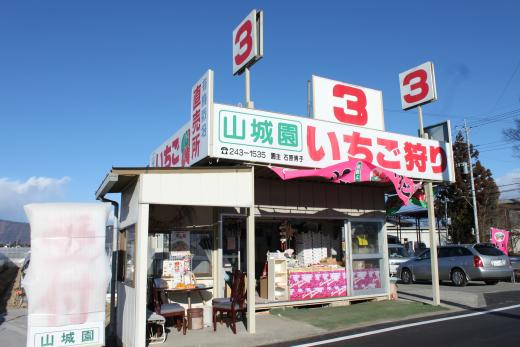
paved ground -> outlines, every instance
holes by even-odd
[[[465,310],[439,318],[410,321],[371,327],[354,331],[343,332],[307,339],[303,339],[282,344],[270,345],[280,347],[314,347],[318,346],[335,347],[345,346],[358,347],[384,346],[395,347],[407,346],[413,344],[419,344],[423,347],[452,346],[462,347],[517,346],[520,338],[520,332],[518,328],[520,321],[520,304],[513,307],[501,308],[494,310]]]
[[[176,331],[170,333],[164,347],[173,346],[235,346],[240,347],[271,344],[281,341],[295,340],[307,337],[325,334],[329,331],[308,324],[277,316],[259,314],[257,318],[257,333],[252,335],[247,332],[243,323],[238,323],[238,335],[233,335],[230,329],[222,325],[217,328],[217,334],[208,328],[197,331],[189,331],[185,337]],[[520,284],[502,283],[495,286],[487,286],[476,283],[471,283],[466,287],[460,288],[447,285],[441,285],[441,297],[444,304],[459,308],[472,309],[489,305],[504,305],[512,303],[520,304]],[[13,347],[24,347],[26,342],[27,309],[10,309],[6,315],[0,315],[0,346]],[[399,297],[422,301],[431,301],[431,284],[419,284],[407,285],[399,284]],[[520,318],[516,317],[514,322],[518,325]],[[368,326],[374,323],[367,323],[367,330],[374,329]],[[511,321],[498,322],[508,325]],[[382,344],[374,341],[374,345]],[[412,340],[418,338],[413,336]]]
[[[210,327],[200,330],[188,331],[185,336],[175,330],[174,332],[169,334],[166,343],[160,346],[166,347],[202,346],[243,347],[274,343],[283,340],[293,340],[305,337],[321,335],[327,330],[312,326],[312,325],[272,315],[264,314],[258,314],[256,320],[256,334],[248,334],[243,323],[238,323],[237,335],[234,335],[231,330],[224,325],[218,325],[216,334]]]
[[[455,287],[447,282],[440,285],[441,303],[451,306],[463,308],[477,308],[491,305],[520,303],[520,283],[515,283],[501,282],[496,285],[486,285],[480,282],[471,282],[465,287]],[[402,284],[398,284],[398,291],[399,297],[418,301],[431,302],[432,298],[432,290],[431,283],[418,283],[408,285]]]
[[[8,313],[0,314],[0,346],[11,347],[24,347],[26,344],[27,322],[27,309],[9,309]]]

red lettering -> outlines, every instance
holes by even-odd
[[[426,147],[419,143],[413,144],[407,141],[404,146],[405,156],[404,156],[406,163],[406,169],[410,171],[417,167],[418,172],[425,172],[426,170],[427,152]]]
[[[347,95],[355,97],[356,101],[350,100],[346,100],[346,108],[336,107],[333,108],[334,115],[339,121],[344,123],[362,126],[367,124],[368,120],[368,116],[366,108],[367,102],[365,93],[360,89],[340,84],[336,84],[333,88],[333,96],[341,98]],[[355,114],[349,114],[345,113],[345,110],[355,111]]]
[[[433,173],[443,173],[447,166],[447,156],[443,148],[439,147],[430,146],[430,160],[432,164],[436,164],[437,162],[437,158],[440,154],[441,159],[439,165],[432,165],[432,169]]]
[[[386,169],[401,169],[401,164],[399,160],[387,160],[385,153],[379,152],[377,155],[377,163],[382,167]],[[398,148],[398,141],[380,138],[377,138],[377,144],[382,146],[386,149],[387,153],[391,152],[395,155],[401,154]]]
[[[368,162],[372,162],[373,158],[372,152],[369,150],[372,145],[372,140],[369,138],[361,137],[360,132],[353,132],[351,136],[349,135],[344,135],[344,140],[346,143],[350,143],[348,153],[351,157],[364,160]],[[359,157],[361,154],[362,158]]]
[[[177,138],[172,141],[172,147],[174,150],[171,157],[172,165],[173,166],[175,166],[179,161],[179,155],[174,154],[177,153],[178,153],[179,147],[179,139]]]
[[[425,70],[421,69],[414,71],[407,75],[403,80],[403,86],[409,85],[414,78],[419,78],[419,81],[409,86],[411,91],[419,89],[421,91],[415,95],[409,94],[403,96],[404,100],[408,103],[415,103],[420,101],[426,97],[429,91],[429,87],[427,83],[426,84],[427,78],[427,74]]]
[[[335,133],[333,132],[328,132],[328,135],[331,145],[333,157],[332,159],[335,160],[340,160],[340,153],[338,141]]]
[[[242,65],[249,56],[253,47],[253,40],[251,35],[252,33],[252,24],[250,20],[245,21],[240,28],[239,28],[235,37],[235,45],[238,43],[241,51],[245,45],[246,47],[242,54],[237,54],[234,59],[236,65]]]
[[[322,147],[318,149],[316,147],[316,128],[312,126],[308,126],[307,129],[307,146],[309,155],[313,161],[318,161],[322,160],[325,155],[325,153]]]

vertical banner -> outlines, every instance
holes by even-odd
[[[23,282],[28,299],[28,324],[27,347],[62,346],[104,346],[105,316],[106,293],[110,276],[108,258],[105,252],[105,228],[110,209],[107,204],[31,204],[24,206],[31,228],[31,255],[30,264]]]
[[[491,227],[491,243],[492,243],[500,250],[506,255],[508,255],[508,253],[509,231],[499,229]]]
[[[208,70],[196,84],[192,87],[191,98],[191,165],[192,165],[204,158],[208,156],[209,142],[209,124],[213,107],[213,70]]]

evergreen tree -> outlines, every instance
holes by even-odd
[[[467,147],[462,134],[459,130],[453,145],[453,152],[455,167],[455,183],[440,185],[437,190],[436,215],[439,218],[445,214],[445,200],[447,203],[448,215],[451,219],[451,225],[449,231],[452,243],[469,243],[474,242],[475,238],[472,234],[472,230],[474,226],[474,220],[472,206],[471,187],[469,171],[464,173],[464,163],[467,163]],[[492,172],[484,167],[479,159],[479,152],[470,144],[470,150],[471,156],[474,162],[473,167],[474,181],[476,194],[479,224],[480,236],[481,242],[488,240],[488,232],[491,226],[495,223],[497,216],[499,194],[499,190],[492,176]]]

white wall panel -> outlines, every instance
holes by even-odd
[[[156,204],[185,205],[202,206],[226,206],[247,207],[251,206],[253,200],[251,187],[252,177],[252,173],[246,169],[238,169],[236,170],[212,170],[212,172],[193,170],[175,173],[161,174],[142,174],[140,179],[141,189],[141,203]]]

